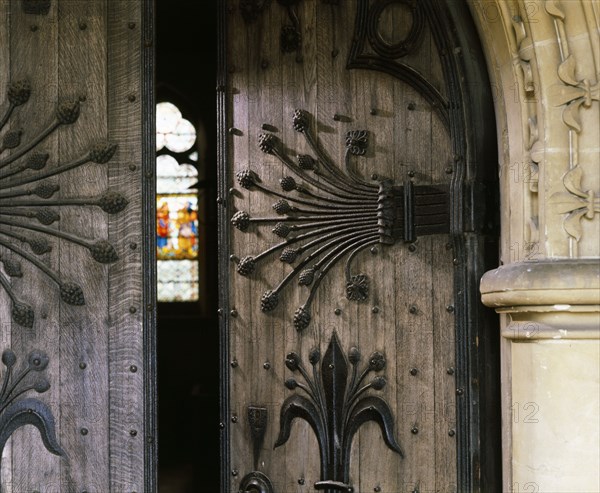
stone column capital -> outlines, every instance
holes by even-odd
[[[600,259],[548,260],[520,262],[502,266],[486,273],[481,280],[480,288],[483,304],[495,308],[497,312],[510,315],[509,322],[502,330],[502,335],[509,339],[600,339]]]

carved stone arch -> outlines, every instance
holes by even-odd
[[[600,137],[599,83],[600,50],[598,9],[594,2],[549,0],[543,2],[470,0],[468,4],[482,40],[494,93],[500,173],[501,221],[501,267],[484,275],[481,285],[483,303],[496,308],[501,320],[503,376],[503,481],[505,490],[516,484],[543,490],[594,491],[599,487],[595,464],[598,460],[598,392],[600,279],[598,261],[600,254],[599,196],[600,192],[600,157],[597,148]],[[556,430],[575,427],[577,431],[563,438],[560,451],[549,452],[548,444],[556,440]],[[576,417],[550,396],[559,395],[575,406],[587,409]],[[568,459],[577,450],[578,457],[589,457],[589,465]]]

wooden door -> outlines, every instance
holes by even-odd
[[[0,349],[2,353],[0,407],[1,491],[6,492],[138,492],[154,490],[153,372],[152,319],[154,308],[152,267],[153,109],[150,90],[153,42],[150,3],[124,0],[0,0]],[[147,207],[142,200],[142,191],[149,199]]]
[[[483,190],[485,180],[492,180],[496,160],[493,121],[485,69],[466,9],[459,2],[430,0],[283,1],[229,0],[221,11],[220,71],[218,85],[220,149],[222,373],[222,491],[299,492],[315,491],[414,492],[494,491],[499,484],[498,455],[495,333],[486,325],[477,294],[477,281],[484,269],[485,239],[493,220],[485,208],[491,203]]]

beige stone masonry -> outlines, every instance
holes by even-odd
[[[481,283],[482,301],[501,315],[502,364],[504,492],[599,492],[600,486],[600,257],[600,3],[596,0],[468,0],[485,52],[494,95],[498,136],[501,207],[501,266],[485,275]]]

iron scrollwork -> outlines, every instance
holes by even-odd
[[[295,110],[293,117],[293,128],[304,136],[315,157],[307,154],[297,155],[294,161],[283,151],[283,146],[274,134],[264,133],[259,136],[259,147],[264,153],[275,156],[297,177],[285,176],[280,181],[281,191],[270,188],[262,183],[256,172],[248,169],[236,173],[239,187],[249,190],[258,190],[279,198],[272,206],[278,217],[251,217],[247,211],[237,211],[230,221],[237,229],[247,232],[251,223],[275,223],[272,232],[284,241],[256,255],[251,255],[238,260],[236,271],[243,276],[250,276],[261,261],[278,252],[281,262],[297,265],[279,284],[261,295],[261,311],[266,312],[274,310],[279,302],[281,292],[296,277],[299,285],[309,287],[309,293],[303,305],[296,310],[293,321],[297,330],[304,330],[311,322],[311,304],[320,284],[332,267],[345,257],[346,297],[353,301],[365,301],[369,294],[369,279],[365,274],[351,272],[351,263],[360,252],[373,244],[392,245],[399,239],[412,243],[418,235],[449,232],[449,199],[447,186],[414,186],[409,179],[401,186],[395,186],[388,178],[369,183],[354,173],[350,158],[365,155],[368,144],[368,131],[356,130],[346,133],[344,169],[334,163],[311,130],[309,114],[303,110]]]
[[[312,371],[312,377],[297,353],[288,353],[285,364],[290,371],[300,374],[304,382],[293,377],[286,380],[284,385],[289,389],[302,391],[305,395],[296,394],[287,398],[282,405],[280,413],[280,429],[275,448],[284,445],[290,437],[292,424],[296,417],[307,421],[313,430],[319,443],[321,464],[320,481],[314,484],[316,490],[337,491],[354,491],[348,481],[352,442],[355,434],[365,422],[374,421],[379,425],[385,444],[403,458],[403,453],[394,436],[394,419],[389,405],[379,396],[363,395],[370,390],[382,390],[386,384],[386,378],[378,374],[367,383],[368,374],[381,372],[386,366],[385,356],[377,351],[370,355],[367,365],[359,372],[360,352],[355,346],[349,349],[347,358],[341,347],[337,334],[334,332],[322,360],[319,349],[313,349],[308,356]]]
[[[240,482],[239,493],[274,493],[275,491],[271,481],[265,474],[258,471],[253,471],[245,476]]]
[[[47,368],[50,358],[42,351],[33,351],[28,354],[26,365],[13,375],[17,358],[13,350],[7,349],[2,354],[2,361],[6,368],[2,381],[2,387],[0,391],[0,457],[7,441],[15,430],[29,423],[38,429],[45,448],[52,454],[60,456],[65,455],[56,438],[54,419],[51,411],[46,404],[35,398],[28,398],[20,399],[20,396],[32,390],[40,394],[48,391],[50,387],[48,380],[40,374]],[[30,374],[39,375],[33,380],[27,378]]]
[[[78,284],[65,280],[43,260],[43,256],[52,250],[52,245],[46,237],[52,237],[78,245],[88,250],[92,258],[99,263],[108,264],[118,260],[117,252],[111,243],[103,239],[93,240],[51,226],[60,220],[59,207],[95,206],[110,214],[115,214],[127,208],[128,200],[118,192],[107,190],[97,197],[72,197],[54,198],[61,187],[49,179],[89,163],[101,165],[108,163],[116,152],[117,145],[110,142],[100,142],[90,145],[87,151],[69,162],[49,164],[51,155],[38,147],[61,126],[75,124],[79,117],[81,109],[81,100],[59,101],[53,114],[44,128],[26,139],[27,131],[12,128],[4,132],[0,139],[0,261],[5,269],[0,274],[0,285],[8,294],[12,303],[12,320],[23,327],[31,328],[34,323],[34,309],[21,300],[13,290],[10,279],[23,276],[21,260],[29,262],[58,286],[62,301],[72,305],[85,305],[84,292]],[[0,132],[10,122],[11,116],[30,100],[32,89],[28,80],[9,83],[5,108],[0,111]],[[20,260],[10,258],[9,251]],[[9,150],[11,154],[4,156],[4,152]]]
[[[416,51],[422,41],[426,20],[426,16],[423,10],[422,2],[417,0],[375,0],[371,4],[369,0],[358,0],[358,4],[354,34],[347,62],[347,69],[363,69],[380,71],[391,75],[407,83],[417,90],[433,107],[440,117],[443,123],[449,128],[450,122],[448,111],[448,101],[420,72],[401,59],[407,55]],[[392,4],[400,4],[409,8],[412,19],[411,26],[405,38],[393,44],[385,41],[379,31],[380,19],[385,9]]]

